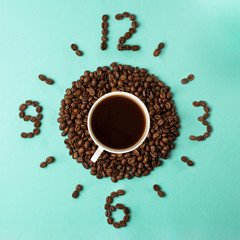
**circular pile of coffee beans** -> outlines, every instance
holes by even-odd
[[[53,85],[54,83],[55,82],[51,79],[46,77],[45,75],[41,74],[38,76],[39,80],[43,81],[49,85]]]
[[[114,227],[117,228],[125,227],[129,221],[130,219],[130,209],[123,204],[119,203],[118,202],[115,206],[110,204],[113,202],[113,199],[119,196],[121,196],[125,194],[125,191],[121,189],[120,189],[116,192],[112,192],[106,199],[106,203],[104,207],[106,211],[105,210],[105,215],[107,218],[107,223],[109,224],[113,224]],[[123,218],[124,219],[119,222],[116,222],[112,216],[112,212],[116,211],[116,209],[118,209],[123,210],[124,214],[125,214]]]
[[[206,126],[206,130],[208,130],[202,135],[197,136],[191,135],[189,137],[189,139],[193,141],[195,140],[200,141],[202,141],[209,137],[211,132],[212,132],[212,128],[209,123],[206,119],[209,118],[210,114],[210,108],[208,107],[206,102],[201,100],[202,101],[195,101],[192,103],[194,107],[202,106],[205,113],[203,115],[198,117],[198,121],[202,122],[203,125]]]
[[[154,168],[159,166],[163,163],[160,159],[168,159],[169,150],[176,148],[174,142],[179,135],[180,120],[177,114],[170,88],[167,86],[155,76],[148,73],[147,69],[118,64],[114,62],[110,66],[98,67],[95,72],[85,71],[79,80],[73,82],[71,88],[66,89],[66,93],[62,99],[58,121],[60,124],[59,128],[62,132],[62,136],[67,136],[64,142],[69,150],[69,153],[77,162],[82,164],[84,168],[91,169],[90,174],[94,175],[99,179],[106,177],[110,177],[113,182],[126,178],[131,179],[135,177],[147,176]],[[100,97],[109,92],[124,91],[135,95],[146,105],[151,119],[150,130],[144,142],[136,149],[131,152],[123,154],[115,154],[104,151],[95,164],[90,160],[97,148],[97,146],[90,137],[87,126],[88,113],[91,107]]]
[[[188,163],[186,164],[189,166],[193,166],[194,164],[195,163],[187,158],[189,157],[183,156],[181,158],[182,162]]]
[[[75,189],[75,191],[73,191],[72,196],[73,198],[77,198],[79,196],[79,192],[82,191],[83,187],[82,185],[78,184]]]
[[[107,22],[109,18],[108,15],[103,15],[102,18],[102,22],[103,20],[101,27],[102,25],[102,34],[101,41],[102,39],[101,47],[100,45],[101,50],[105,50],[107,49],[107,45],[108,37],[107,39],[108,31],[108,22]]]
[[[123,35],[125,36],[120,37],[119,40],[119,45],[118,43],[117,48],[119,51],[128,50],[137,51],[141,48],[137,45],[127,45],[123,43],[125,43],[127,39],[131,38],[131,37],[136,31],[136,27],[137,29],[138,25],[136,21],[135,22],[136,16],[132,14],[127,13],[129,12],[125,12],[122,14],[116,14],[115,19],[118,20],[122,20],[124,18],[128,18],[132,21],[131,26],[132,27],[128,29],[130,30]]]
[[[55,160],[55,158],[51,156],[47,157],[45,161],[43,161],[40,165],[41,168],[45,168],[47,165],[53,163]]]
[[[164,197],[165,195],[166,194],[162,191],[161,190],[160,186],[158,184],[154,184],[153,187],[154,191],[156,191],[159,197]]]
[[[158,48],[154,50],[153,55],[155,57],[160,56],[158,55],[162,52],[161,51],[164,47],[165,46],[164,43],[159,43]]]
[[[82,51],[78,50],[78,46],[75,44],[71,44],[71,48],[74,52],[75,50],[76,55],[78,56],[82,56],[83,55]]]
[[[22,138],[31,138],[35,135],[39,135],[40,131],[41,121],[42,117],[43,117],[41,113],[42,111],[42,106],[39,105],[39,102],[35,101],[27,100],[26,102],[20,105],[19,110],[20,111],[19,116],[21,119],[22,117],[24,121],[30,121],[34,123],[34,127],[33,132],[25,133],[27,132],[22,132],[21,135]],[[36,107],[36,112],[39,113],[35,116],[26,115],[25,112],[25,111],[29,105],[30,106],[31,105],[34,107]]]

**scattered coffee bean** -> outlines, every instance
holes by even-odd
[[[121,196],[125,194],[125,191],[121,189],[120,188],[117,192],[118,195]]]
[[[126,226],[126,222],[122,220],[121,222],[120,220],[120,225],[121,227],[125,227]]]
[[[106,199],[106,203],[111,204],[113,202],[113,198],[110,196],[109,195]]]
[[[35,101],[33,101],[32,104],[32,106],[37,107],[39,104],[39,102]]]
[[[159,57],[160,51],[159,49],[155,49],[153,53],[153,56],[157,57],[158,55]]]
[[[38,113],[42,112],[42,107],[40,106],[39,105],[36,109],[37,114]]]
[[[194,107],[198,107],[200,105],[199,102],[195,101],[192,103]]]
[[[25,104],[28,106],[32,105],[32,101],[30,100],[26,100]]]
[[[132,22],[133,21],[136,19],[135,15],[131,14],[130,13],[129,18]]]
[[[78,50],[78,46],[75,44],[71,44],[71,49],[74,51]]]
[[[22,138],[27,138],[28,136],[29,135],[25,132],[22,132],[21,135]]]
[[[153,186],[154,191],[160,191],[160,186],[156,184],[154,185]]]
[[[45,81],[46,80],[46,76],[45,76],[41,74],[37,77],[42,81]]]
[[[82,185],[78,184],[75,189],[75,190],[79,192],[80,191],[82,191],[83,187]]]
[[[105,211],[106,210],[109,210],[110,208],[110,204],[108,203],[107,202],[104,206]]]
[[[209,125],[207,125],[207,131],[208,133],[212,132],[212,127]]]
[[[186,156],[182,156],[181,159],[183,162],[187,162],[188,158]]]
[[[124,207],[124,205],[122,204],[116,204],[116,208],[119,209],[123,209]]]
[[[23,117],[24,121],[28,121],[32,118],[31,117],[30,115],[26,115],[25,117],[24,115],[24,119]]]
[[[199,101],[200,106],[206,107],[204,106],[206,106],[206,102],[201,100],[202,101]]]
[[[123,12],[123,14],[122,14],[124,18],[125,18],[129,17],[129,13],[127,12]]]
[[[196,77],[192,74],[191,74],[187,76],[187,78],[190,82],[191,81]]]
[[[165,195],[166,194],[162,191],[158,191],[158,193],[157,193],[159,197],[164,197]]]
[[[55,84],[54,83],[54,81],[52,79],[48,78],[44,81],[49,85]]]
[[[36,122],[37,120],[37,118],[35,117],[31,117],[30,120],[32,122]]]
[[[123,221],[128,222],[130,220],[130,216],[126,214],[123,219]]]
[[[209,117],[209,113],[204,113],[203,116],[204,119],[207,119]]]
[[[111,212],[116,211],[116,208],[112,205],[111,204],[110,209]]]
[[[45,168],[47,165],[47,163],[46,162],[42,162],[40,165],[41,168]]]
[[[109,19],[108,15],[103,15],[102,18],[103,21],[107,21]]]
[[[120,223],[116,222],[113,222],[113,226],[116,228],[120,228],[121,226],[120,227]]]
[[[123,210],[124,214],[129,214],[130,212],[129,208],[128,207],[124,207]]]
[[[21,118],[24,118],[25,114],[22,110],[19,114],[20,119]]]
[[[204,121],[204,117],[203,116],[199,116],[198,119],[198,121],[203,122]]]
[[[136,21],[132,21],[131,25],[133,29],[134,28],[137,28],[138,26],[138,25]]]
[[[137,45],[134,45],[131,47],[132,51],[137,51],[141,48]]]
[[[116,20],[121,20],[123,18],[122,14],[116,14],[115,17]]]
[[[163,49],[165,45],[163,44],[165,43],[159,43],[158,48],[159,50]]]
[[[54,157],[50,156],[46,158],[46,163],[49,164],[55,161]]]
[[[25,104],[21,104],[19,108],[20,111],[24,111],[27,107],[27,105]]]
[[[202,124],[206,126],[209,125],[208,121],[204,120],[203,119]]]
[[[204,110],[207,114],[210,110],[208,106],[205,106],[204,109]]]
[[[83,55],[82,51],[78,50],[75,51],[77,52],[75,52],[77,56],[82,56]]]
[[[43,115],[39,113],[38,115],[37,113],[36,119],[39,121],[42,119]]]
[[[114,221],[112,217],[108,217],[107,221],[109,225],[110,224],[113,224],[113,220]]]
[[[102,42],[101,45],[101,50],[106,50],[107,49],[107,45],[106,42]]]
[[[35,135],[39,135],[40,131],[40,129],[38,128],[37,128],[33,129],[34,136]]]
[[[74,191],[72,194],[72,195],[73,198],[77,198],[79,196],[79,192],[78,191]]]
[[[189,82],[188,79],[184,78],[181,80],[182,85],[183,84],[187,84]]]
[[[111,192],[111,194],[110,194],[112,198],[117,197],[119,195],[115,192]]]
[[[110,211],[106,211],[105,214],[106,217],[110,217],[112,214]]]
[[[189,166],[193,166],[194,165],[193,161],[189,160],[187,162],[188,167]]]
[[[41,126],[41,122],[40,121],[36,121],[35,123],[34,121],[34,126],[35,128],[39,128]]]

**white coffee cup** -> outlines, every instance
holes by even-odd
[[[132,94],[125,92],[117,91],[115,92],[107,93],[101,97],[94,103],[89,112],[87,126],[88,124],[88,130],[90,135],[93,140],[98,146],[98,147],[91,159],[92,162],[96,162],[99,157],[104,150],[111,153],[120,154],[129,152],[135,149],[140,145],[141,145],[146,138],[148,134],[150,126],[150,119],[148,111],[146,107],[142,101],[137,97]],[[96,107],[100,102],[108,97],[112,96],[115,95],[127,97],[137,103],[139,107],[141,107],[145,117],[145,122],[146,122],[144,131],[141,137],[138,142],[137,142],[132,146],[128,148],[124,149],[115,149],[109,148],[109,147],[102,144],[95,136],[92,129],[91,124],[91,120],[93,112]]]

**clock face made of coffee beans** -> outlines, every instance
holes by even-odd
[[[61,102],[59,117],[57,120],[61,134],[65,138],[64,142],[71,156],[94,176],[99,179],[109,177],[113,183],[125,178],[130,179],[149,175],[152,170],[157,167],[162,166],[162,159],[168,159],[170,151],[175,148],[174,142],[179,135],[180,121],[174,102],[170,87],[166,85],[147,69],[114,62],[107,66],[102,66],[91,72],[86,70],[83,75],[69,86]],[[115,154],[104,151],[95,163],[91,161],[91,157],[95,153],[97,146],[92,139],[89,133],[87,125],[88,114],[91,107],[99,98],[105,94],[115,91],[122,91],[130,93],[136,96],[144,103],[148,110],[150,117],[150,129],[146,139],[139,147],[132,151],[122,154]],[[113,192],[106,198],[105,213],[108,223],[117,228],[124,227],[129,220],[129,216],[130,210],[122,204],[111,205],[113,198],[123,195],[125,191],[121,189]],[[24,119],[24,121],[31,121],[34,125],[33,131],[28,133],[22,132],[20,137],[27,138],[31,138],[40,134],[40,131],[43,107],[36,101],[28,100],[19,107],[20,112],[19,117]],[[114,17],[117,20],[129,19],[131,25],[128,31],[124,35],[120,37],[117,46],[118,51],[142,51],[138,45],[128,45],[127,40],[132,37],[137,30],[138,26],[136,15],[125,12]],[[189,139],[193,141],[202,141],[209,137],[212,129],[207,119],[209,116],[209,108],[204,100],[192,102],[194,107],[202,107],[205,113],[197,119],[206,127],[206,132],[199,136],[190,135]],[[108,15],[102,15],[102,34],[100,47],[102,51],[106,51],[108,46]],[[115,222],[111,216],[115,208],[124,210],[125,216],[121,222]],[[158,57],[164,49],[165,44],[160,42],[153,51],[153,57]],[[54,86],[54,81],[41,73],[38,79],[47,84]],[[25,115],[25,109],[31,105],[36,108],[37,116]],[[56,160],[51,155],[46,160],[39,165],[42,169]],[[181,84],[189,84],[195,78],[193,74],[190,74],[181,80]],[[72,44],[71,48],[78,57],[84,56],[83,52],[79,50],[77,44]],[[180,159],[190,167],[194,165],[193,161],[184,156]],[[165,195],[158,185],[152,186],[161,198]],[[79,193],[82,189],[82,185],[78,185],[73,193],[73,198],[78,197]]]

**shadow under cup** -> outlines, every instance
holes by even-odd
[[[112,92],[105,95],[96,101],[89,113],[89,118],[88,125],[90,134],[97,145],[107,151],[114,153],[123,153],[131,151],[139,146],[145,139],[148,133],[149,129],[150,121],[148,112],[145,106],[141,100],[135,96],[131,94],[123,92]]]

